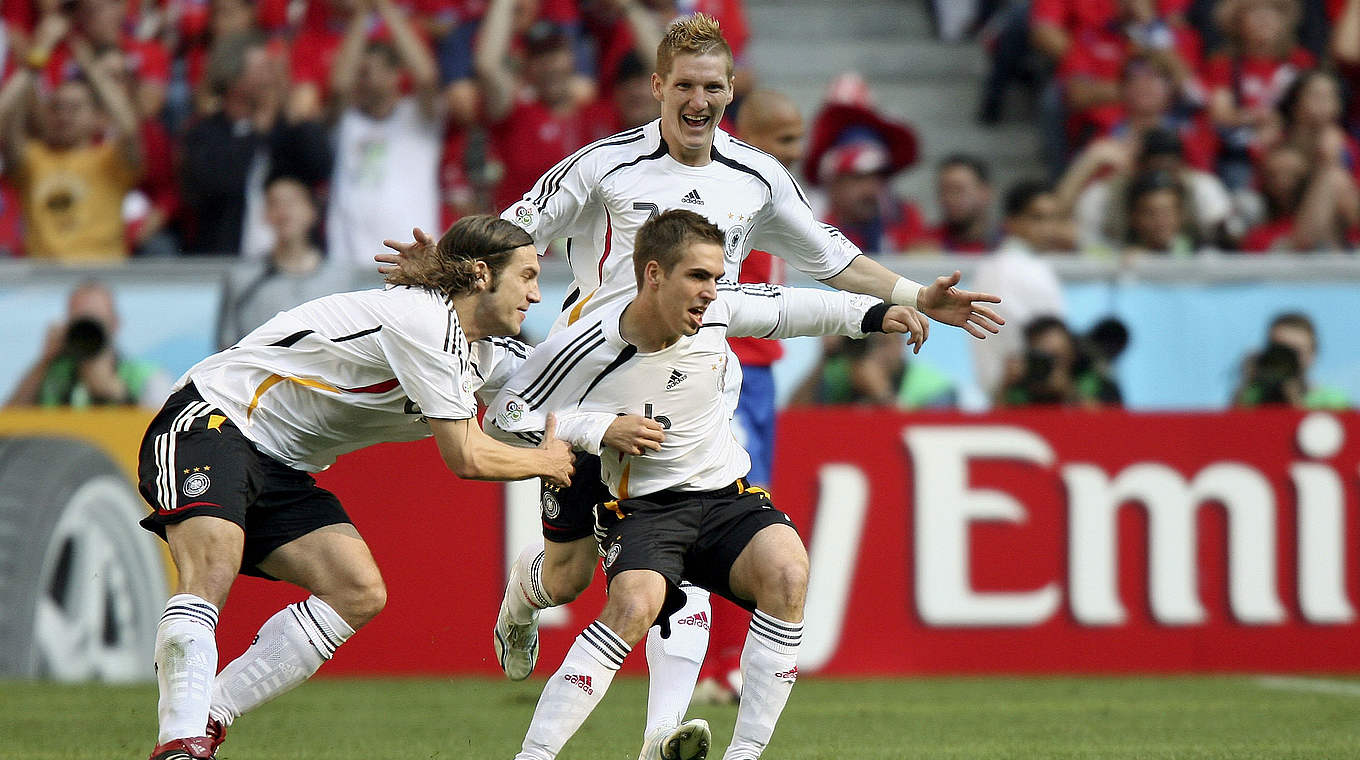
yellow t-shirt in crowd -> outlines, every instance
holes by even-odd
[[[115,143],[109,142],[67,150],[55,150],[36,140],[29,140],[24,147],[23,160],[16,184],[21,195],[26,228],[25,247],[30,257],[62,260],[121,259],[128,255],[122,218],[122,201],[139,179],[137,167],[128,162]]]

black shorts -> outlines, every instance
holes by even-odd
[[[748,610],[755,610],[754,601],[736,598],[729,584],[730,571],[737,558],[759,531],[772,524],[794,525],[789,516],[774,507],[767,491],[749,486],[743,478],[726,488],[707,492],[664,491],[642,497],[609,502],[600,511],[600,526],[606,533],[602,546],[605,554],[604,567],[608,580],[627,570],[647,569],[660,573],[668,582],[667,598],[658,619],[663,621],[683,606],[682,579],[719,595]]]
[[[571,485],[565,489],[545,483],[542,487],[540,504],[544,538],[557,543],[567,543],[595,534],[595,507],[614,498],[602,481],[600,457],[586,453],[577,452]]]
[[[155,511],[140,522],[143,527],[165,539],[167,526],[198,515],[214,516],[234,523],[244,529],[245,539],[240,573],[271,579],[256,566],[277,548],[322,527],[351,522],[335,495],[317,486],[311,475],[288,466],[260,452],[223,414],[204,400],[191,383],[171,396],[151,423],[141,445],[138,468],[140,493]]]

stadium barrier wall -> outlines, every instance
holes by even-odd
[[[1360,670],[1356,615],[1360,540],[1360,415],[1269,410],[1175,414],[1034,410],[981,415],[919,414],[860,408],[788,409],[780,419],[774,502],[794,518],[808,544],[813,568],[800,670],[839,675]],[[326,666],[327,674],[495,674],[489,632],[499,603],[507,557],[538,533],[537,485],[464,482],[446,472],[431,441],[377,447],[345,456],[318,480],[338,494],[372,548],[389,586],[389,607]],[[57,429],[92,440],[126,468],[144,413],[77,415],[0,416],[0,430],[11,439]],[[262,620],[302,593],[284,584],[242,578],[233,591],[219,630],[224,660],[243,650]],[[599,582],[579,601],[544,618],[543,663],[550,669],[603,603]],[[643,657],[633,657],[628,669],[640,672]]]

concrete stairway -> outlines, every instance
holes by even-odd
[[[1034,124],[1009,122],[991,128],[977,124],[975,117],[987,64],[981,45],[973,41],[950,45],[934,40],[926,0],[867,0],[843,4],[818,0],[746,0],[753,39],[747,53],[762,85],[783,91],[795,100],[809,120],[815,113],[832,78],[842,71],[856,70],[866,78],[882,111],[911,123],[921,140],[922,160],[896,180],[899,191],[916,200],[930,220],[936,219],[932,168],[939,159],[955,151],[977,154],[991,163],[998,197],[1018,178],[1042,176],[1037,133]]]

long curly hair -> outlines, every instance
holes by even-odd
[[[394,285],[425,288],[441,294],[448,300],[477,291],[477,261],[485,262],[491,271],[488,289],[494,292],[499,274],[509,262],[514,250],[533,243],[532,237],[519,226],[493,215],[472,215],[460,219],[449,228],[432,249],[427,248],[403,259],[400,270],[388,275],[387,282]]]

